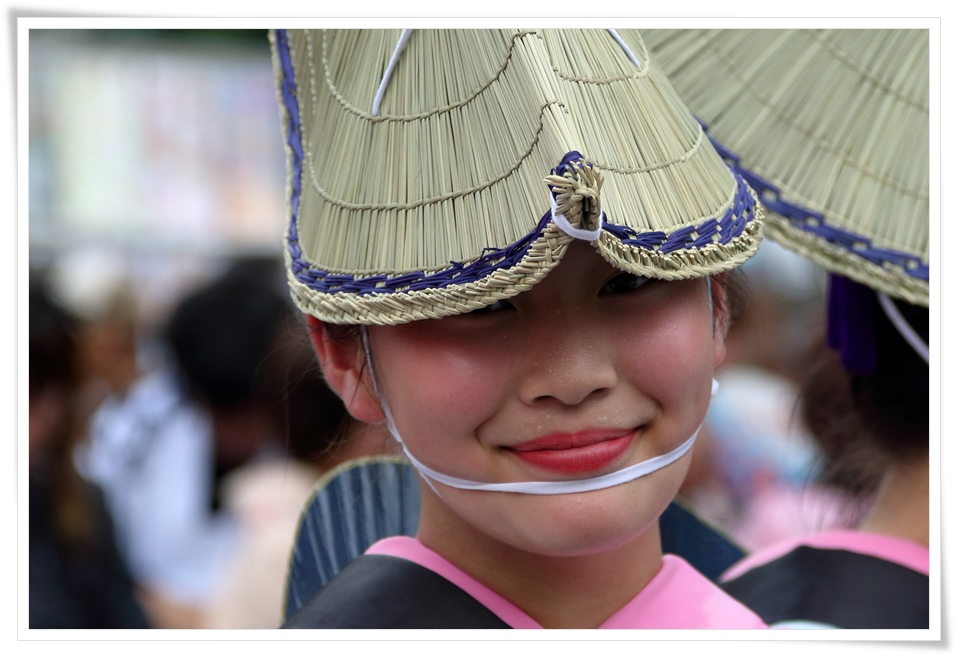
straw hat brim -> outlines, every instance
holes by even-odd
[[[551,208],[553,186],[545,177],[569,175],[579,184],[582,170],[597,172],[590,191],[604,222],[589,241],[612,265],[643,276],[674,280],[709,275],[735,267],[754,254],[762,236],[762,210],[744,179],[730,170],[648,54],[638,35],[629,35],[625,49],[609,30],[425,30],[412,33],[384,30],[306,32],[278,30],[270,33],[289,172],[286,264],[293,297],[301,310],[332,323],[394,324],[467,312],[526,291],[557,265],[573,237],[557,224]]]
[[[929,305],[929,191],[928,32],[924,30],[650,30],[641,32],[654,57],[727,160],[733,163],[758,193],[767,211],[766,236],[826,267],[910,304]]]

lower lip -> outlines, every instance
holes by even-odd
[[[626,450],[636,434],[632,432],[622,436],[588,445],[563,449],[539,449],[522,451],[511,449],[513,453],[524,461],[536,467],[564,474],[577,474],[599,470],[609,465]]]

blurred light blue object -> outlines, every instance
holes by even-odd
[[[801,487],[814,481],[817,474],[817,453],[809,435],[799,421],[798,392],[795,386],[783,377],[753,366],[737,365],[719,373],[720,390],[709,407],[705,426],[718,448],[719,469],[725,476],[737,499],[747,499],[770,483]]]
[[[764,240],[756,254],[740,267],[746,273],[749,286],[780,295],[784,299],[795,302],[821,301],[825,298],[826,282],[826,271],[811,260],[793,252],[772,241]]]

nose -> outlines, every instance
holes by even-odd
[[[575,405],[607,395],[619,381],[612,346],[600,339],[600,332],[596,325],[586,317],[565,315],[561,317],[556,317],[544,327],[544,339],[537,339],[534,346],[528,345],[533,355],[520,383],[519,394],[524,404],[535,405],[554,403],[567,406]]]

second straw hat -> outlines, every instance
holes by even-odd
[[[929,303],[929,35],[926,29],[795,30],[653,30],[642,33],[654,56],[721,151],[757,190],[767,211],[766,236],[815,261],[823,267],[899,299],[927,307]]]
[[[466,312],[524,292],[558,263],[574,238],[590,242],[606,260],[623,270],[654,278],[677,279],[711,275],[739,265],[756,251],[761,237],[762,212],[746,182],[726,165],[654,62],[636,32],[625,39],[612,30],[277,30],[270,33],[287,156],[289,229],[286,238],[286,262],[292,295],[300,309],[330,323],[393,324]]]

